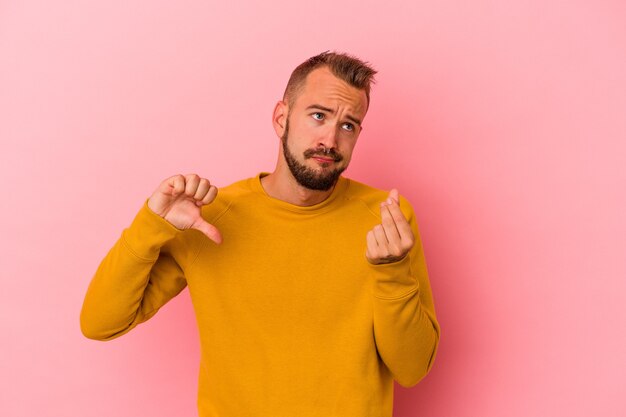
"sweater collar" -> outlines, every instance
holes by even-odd
[[[254,177],[250,179],[252,190],[262,195],[264,201],[273,206],[295,212],[308,213],[316,213],[330,209],[340,200],[339,196],[343,194],[347,188],[350,180],[342,176],[339,177],[330,195],[324,200],[316,204],[309,206],[301,206],[289,203],[279,199],[272,197],[266,192],[261,183],[261,178],[270,174],[267,172],[261,172]]]

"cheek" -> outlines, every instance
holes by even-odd
[[[340,153],[341,151],[344,156],[344,157],[349,158],[353,153],[356,143],[357,142],[352,139],[346,139],[344,143],[346,144],[344,146],[340,148]]]
[[[293,146],[297,147],[303,151],[307,149],[315,148],[320,140],[319,133],[315,128],[304,125],[299,128],[297,132],[290,132],[290,137],[292,141]]]
[[[315,142],[316,138],[321,134],[321,129],[312,123],[303,123],[300,127],[300,137],[305,141],[311,142]]]
[[[305,138],[309,136],[313,130],[313,128],[309,122],[305,120],[299,118],[295,118],[290,122],[289,129],[290,136],[292,135],[297,138]]]

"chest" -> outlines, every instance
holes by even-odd
[[[368,304],[371,293],[371,284],[367,262],[365,258],[366,234],[376,222],[375,218],[367,213],[353,212],[335,213],[316,216],[270,215],[253,211],[241,212],[235,211],[215,222],[224,239],[221,246],[208,242],[203,246],[192,267],[187,273],[187,279],[193,297],[226,310],[231,314],[251,314],[258,318],[268,319],[279,316],[299,322],[324,318],[328,320],[350,314],[357,305]]]

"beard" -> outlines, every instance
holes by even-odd
[[[300,185],[311,190],[327,191],[335,185],[340,176],[345,170],[347,166],[330,170],[325,169],[320,172],[305,165],[297,160],[295,156],[290,150],[288,144],[289,120],[288,115],[285,127],[285,132],[281,138],[284,156],[287,164],[293,176]],[[305,160],[317,155],[326,158],[331,158],[337,163],[344,158],[333,149],[331,149],[326,152],[322,149],[308,149],[303,154]]]

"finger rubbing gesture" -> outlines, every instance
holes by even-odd
[[[399,202],[399,195],[397,189],[392,189],[386,201],[380,204],[381,215],[382,223],[375,226],[367,233],[367,245],[366,258],[372,264],[379,264],[395,262],[404,258],[413,246],[415,241],[414,236],[409,223],[400,209]]]

